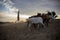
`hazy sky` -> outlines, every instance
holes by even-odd
[[[60,0],[0,0],[0,15],[2,14],[3,17],[3,14],[8,14],[8,15],[16,15],[16,14],[19,9],[21,15],[22,14],[22,15],[33,15],[36,14],[37,12],[40,12],[43,13],[47,11],[55,11],[58,14],[60,13]],[[0,17],[1,18],[1,16]],[[2,19],[3,19],[4,17]],[[6,16],[5,17],[6,17]],[[14,16],[15,17],[15,16]]]
[[[15,3],[14,7],[15,6],[20,9],[21,12],[25,14],[25,13],[29,14],[28,13],[32,14],[31,13],[41,12],[44,12],[48,10],[57,11],[55,12],[59,13],[60,7],[60,0],[13,0],[11,1]]]

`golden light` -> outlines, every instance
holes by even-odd
[[[21,18],[25,18],[26,19],[30,17],[31,16],[25,15],[20,15]]]
[[[15,22],[17,19],[17,14],[12,13],[14,14],[10,13],[0,13],[0,17],[3,17],[1,18],[0,18],[1,20],[0,21],[4,21]],[[21,20],[24,21],[31,16],[29,15],[24,15],[20,14],[20,22]]]
[[[59,16],[55,19],[60,19],[60,15],[57,15]]]

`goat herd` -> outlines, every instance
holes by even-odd
[[[55,12],[53,11],[51,12],[47,12],[46,14],[44,13],[37,13],[37,15],[34,15],[28,18],[27,21],[27,27],[30,28],[38,28],[36,27],[40,28],[42,27],[42,28],[50,26],[48,24],[55,20],[55,19],[57,16]]]

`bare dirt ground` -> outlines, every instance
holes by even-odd
[[[39,30],[37,30],[29,31],[27,27],[26,23],[13,23],[7,24],[9,23],[5,24],[0,24],[0,40],[60,40],[59,38],[60,36],[60,20],[55,20],[53,23],[49,24],[49,27],[43,28]]]

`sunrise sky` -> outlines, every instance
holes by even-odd
[[[20,11],[20,15],[21,19],[27,19],[29,16],[37,14],[38,12],[42,13],[46,13],[48,11],[54,11],[59,15],[60,15],[59,12],[60,14],[60,0],[0,0],[0,21],[6,21],[11,22],[16,21],[17,11],[19,10]],[[59,16],[58,19],[59,18],[60,18]]]

